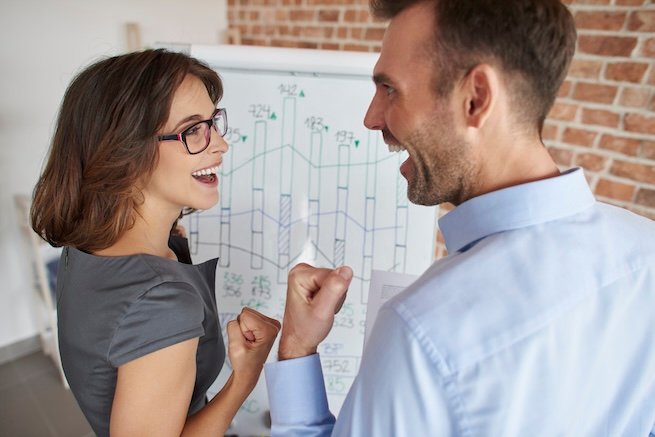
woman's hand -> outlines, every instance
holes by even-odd
[[[244,307],[238,317],[227,324],[228,346],[228,354],[234,373],[235,378],[243,377],[255,385],[281,326],[280,322],[264,315],[248,307]]]

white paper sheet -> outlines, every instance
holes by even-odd
[[[417,275],[395,272],[372,270],[366,315],[364,346],[369,337],[377,315],[382,304],[401,292],[418,278]]]

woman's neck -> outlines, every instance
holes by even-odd
[[[148,254],[171,259],[177,259],[173,251],[169,248],[168,243],[171,228],[177,216],[172,219],[159,217],[155,218],[137,214],[135,220],[134,226],[128,230],[112,245],[104,249],[95,252],[95,254],[105,256],[119,256],[141,254]]]

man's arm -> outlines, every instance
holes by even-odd
[[[279,362],[266,365],[266,376],[272,422],[272,436],[327,436],[331,434],[334,417],[329,411],[319,358],[316,352],[319,343],[324,340],[332,328],[334,317],[345,297],[349,285],[352,279],[352,271],[348,266],[335,269],[318,269],[305,264],[299,264],[290,271],[285,309],[278,353]]]
[[[378,314],[370,337],[366,344],[358,374],[341,409],[332,434],[336,437],[359,436],[393,437],[430,435],[445,437],[463,434],[462,430],[458,430],[454,419],[459,413],[456,409],[455,395],[447,390],[454,384],[442,376],[433,357],[429,356],[422,341],[409,328],[392,306],[384,305]]]

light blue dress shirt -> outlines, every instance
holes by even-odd
[[[274,436],[489,436],[493,437],[558,436],[655,436],[655,222],[627,211],[595,201],[580,168],[556,177],[503,189],[468,200],[439,220],[450,256],[434,263],[413,285],[382,307],[364,352],[359,372],[336,421],[328,410],[318,355],[268,364],[266,370]]]

